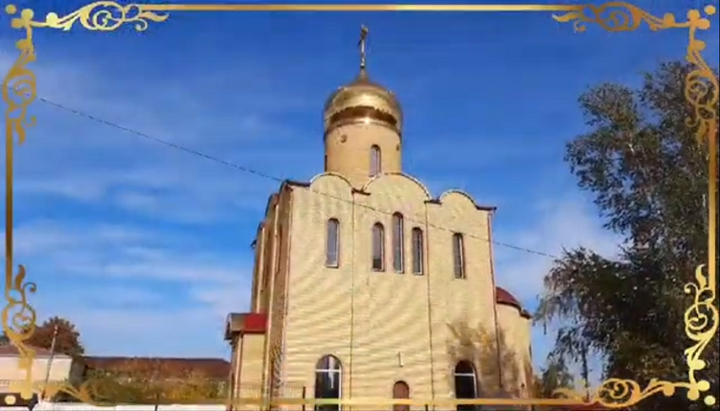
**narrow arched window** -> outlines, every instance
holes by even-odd
[[[424,274],[424,244],[423,231],[418,227],[412,229],[411,239],[412,251],[412,266],[413,274],[420,275]]]
[[[455,278],[460,279],[466,278],[465,256],[464,241],[463,235],[459,233],[455,233],[452,238],[453,258],[454,270],[454,274]]]
[[[476,370],[472,363],[468,361],[461,361],[457,363],[454,372],[455,394],[456,399],[473,399],[478,397],[478,384]],[[476,409],[474,405],[457,405],[457,410],[460,411]]]
[[[399,273],[404,273],[404,219],[401,213],[395,213],[392,218],[392,243],[393,269]]]
[[[375,271],[385,271],[384,262],[385,234],[383,224],[377,223],[373,226],[372,233],[372,269]]]
[[[370,150],[370,168],[369,173],[370,177],[373,177],[380,173],[381,173],[381,150],[379,146],[373,145]]]
[[[327,221],[326,246],[326,266],[331,267],[339,267],[339,222],[337,219],[333,218]]]
[[[317,362],[315,372],[315,399],[342,399],[342,367],[340,361],[334,356],[328,355],[323,357]],[[339,404],[324,404],[315,406],[315,410],[320,411],[335,411],[340,409]]]

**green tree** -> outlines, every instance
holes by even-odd
[[[569,371],[564,357],[550,354],[548,357],[546,366],[542,368],[539,376],[536,376],[535,384],[536,396],[543,398],[554,398],[556,395],[556,390],[563,389],[574,389],[574,377]]]
[[[685,98],[684,81],[691,67],[681,63],[661,64],[656,71],[645,75],[643,84],[637,89],[615,84],[602,84],[587,91],[579,100],[590,131],[567,144],[566,159],[581,188],[591,193],[608,230],[614,231],[623,242],[617,256],[603,256],[584,248],[567,250],[545,277],[546,288],[536,319],[545,323],[555,321],[559,326],[554,353],[579,362],[588,351],[598,353],[605,359],[604,376],[635,379],[643,386],[653,378],[675,381],[687,381],[687,363],[682,352],[694,342],[685,337],[684,313],[692,303],[692,296],[683,293],[684,284],[695,280],[695,267],[707,261],[708,220],[707,215],[708,149],[696,140],[697,125],[690,124],[685,120],[696,115]],[[703,403],[689,403],[681,391],[671,398],[658,395],[641,403],[641,409],[703,409]],[[706,348],[707,372],[700,376],[711,381],[711,392],[718,392],[718,347],[715,341]],[[715,104],[714,113],[700,113],[718,116],[717,93],[702,97]],[[710,93],[718,92],[709,86]]]

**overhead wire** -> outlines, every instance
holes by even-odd
[[[37,100],[45,104],[100,124],[149,140],[167,147],[206,159],[258,177],[281,183],[288,181],[288,179],[279,177],[208,154],[143,132],[99,117],[76,108],[71,107],[37,95]],[[463,233],[469,237],[484,241],[501,247],[544,257],[556,260],[558,257],[549,253],[495,240],[470,233]],[[364,209],[374,212],[387,215],[393,215],[395,211],[382,210],[370,205],[356,203],[329,193],[309,188],[311,192],[334,200],[353,204]],[[430,222],[415,220],[408,218],[408,221],[425,224],[432,228],[453,233],[454,230]]]

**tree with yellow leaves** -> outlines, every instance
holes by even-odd
[[[89,377],[96,402],[123,404],[166,404],[179,403],[190,404],[214,402],[224,400],[224,392],[225,382],[211,379],[201,373],[191,369],[180,369],[170,367],[160,359],[153,360],[143,359],[134,359],[111,371],[96,371]]]

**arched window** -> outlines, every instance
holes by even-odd
[[[331,267],[339,267],[339,221],[334,218],[330,218],[327,223],[326,244],[326,266]]]
[[[393,268],[396,272],[400,273],[404,272],[404,219],[401,213],[395,213],[392,218],[392,246]]]
[[[381,165],[381,151],[379,146],[373,145],[370,150],[370,167],[369,174],[371,178],[378,174],[382,172]]]
[[[323,357],[317,362],[315,372],[315,399],[342,399],[342,367],[340,361],[334,356],[329,355]],[[314,410],[321,411],[335,411],[340,409],[339,404],[328,404],[326,405],[316,405]]]
[[[377,223],[373,226],[372,233],[372,269],[375,271],[384,271],[385,267],[384,268],[385,235],[384,228],[381,223]]]
[[[465,256],[464,241],[463,235],[459,233],[455,233],[452,238],[453,258],[454,270],[454,274],[455,278],[460,279],[466,278]]]
[[[410,391],[409,387],[407,383],[403,381],[399,381],[394,384],[393,389],[393,398],[402,399],[410,399]],[[407,404],[394,404],[393,407],[393,411],[409,411],[411,407]]]
[[[411,241],[412,243],[412,266],[413,274],[420,275],[424,274],[424,244],[423,231],[419,228],[416,227],[412,229]]]
[[[469,361],[461,361],[457,363],[454,371],[455,393],[456,399],[472,399],[477,398],[478,390],[478,383],[475,368]],[[457,411],[473,410],[475,409],[475,405],[457,405]]]

